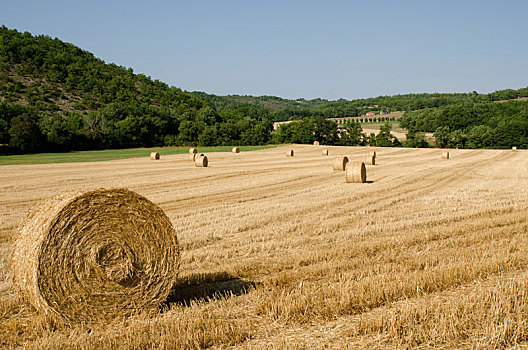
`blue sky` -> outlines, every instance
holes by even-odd
[[[271,95],[289,98],[306,98],[347,99],[420,92],[467,92],[475,90],[482,93],[508,88],[528,87],[528,1],[449,0],[439,1],[340,1],[336,0],[318,1],[174,1],[162,0],[144,1],[0,0],[0,24],[22,31],[48,35],[77,45],[109,63],[113,62],[188,91],[203,91],[216,94]]]

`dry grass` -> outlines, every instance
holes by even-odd
[[[342,172],[332,171],[332,160],[311,145],[296,145],[296,158],[284,158],[287,147],[242,153],[234,159],[230,152],[215,154],[214,167],[198,173],[184,155],[166,156],[155,164],[145,157],[107,162],[0,167],[0,314],[0,347],[22,347],[31,349],[104,348],[136,349],[151,348],[290,348],[294,349],[331,348],[518,348],[528,343],[528,236],[528,155],[525,151],[487,150],[452,150],[451,162],[442,162],[435,149],[383,149],[378,166],[369,169],[370,184],[344,184]],[[7,256],[14,242],[16,229],[36,202],[54,196],[59,182],[63,191],[101,187],[127,187],[151,199],[165,211],[175,227],[182,249],[180,279],[162,311],[155,315],[139,315],[102,326],[60,324],[39,316],[17,297],[10,282]],[[333,156],[347,156],[352,162],[364,159],[365,148],[329,147]]]

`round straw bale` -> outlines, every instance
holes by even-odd
[[[289,150],[288,152],[287,150],[286,156],[289,157],[293,157],[294,155],[294,150]]]
[[[322,155],[325,156],[327,156],[329,154],[329,150],[327,149],[323,149],[322,151]]]
[[[191,155],[191,152],[188,156],[188,159],[194,161],[195,161],[196,157],[203,156],[205,155],[202,153],[192,153]]]
[[[512,151],[517,151],[517,147],[515,146],[513,146],[512,149]]]
[[[365,164],[368,165],[375,165],[375,158],[377,157],[371,154],[365,156]]]
[[[320,145],[319,141],[314,141],[313,145],[315,146],[319,146]]]
[[[344,156],[340,156],[342,157],[338,157],[334,158],[333,166],[333,170],[339,170],[344,171],[347,163],[349,162],[348,157]]]
[[[156,310],[166,299],[176,280],[180,258],[180,251],[175,231],[169,219],[159,207],[141,195],[126,189],[98,189],[90,191],[61,196],[42,202],[28,217],[20,229],[11,258],[12,277],[14,284],[24,299],[42,313],[74,322],[107,321],[119,317],[128,316],[140,310]]]
[[[441,159],[450,159],[450,155],[449,152],[446,151],[442,153]]]
[[[189,151],[190,154],[196,154],[198,152],[196,148],[190,148]]]
[[[238,147],[233,147],[232,149],[232,153],[239,153],[240,151]]]
[[[208,159],[206,155],[202,154],[198,155],[197,155],[195,159],[195,166],[198,167],[207,167],[208,165]]]
[[[366,181],[366,168],[364,162],[349,162],[346,164],[345,171],[346,183],[365,183]]]
[[[160,158],[160,154],[157,152],[151,152],[150,157],[151,160],[159,160]]]

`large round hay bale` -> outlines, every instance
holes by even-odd
[[[160,158],[160,154],[157,152],[151,152],[150,157],[151,160],[159,160]]]
[[[329,154],[329,150],[327,149],[323,149],[322,152],[323,157],[324,156],[328,156]]]
[[[334,158],[333,166],[333,170],[337,170],[344,171],[347,163],[349,162],[348,157],[344,156],[340,156],[342,157],[338,157]]]
[[[198,167],[208,167],[208,159],[206,155],[202,154],[201,154],[197,156],[196,155],[195,162],[195,166]]]
[[[286,154],[287,157],[293,157],[294,155],[294,150],[288,150]]]
[[[320,145],[319,141],[314,141],[313,145],[315,146],[319,146]]]
[[[366,181],[366,168],[364,162],[349,162],[346,164],[345,171],[346,183],[365,183]]]
[[[375,165],[375,160],[376,156],[371,154],[365,156],[365,164],[368,165]]]
[[[189,150],[189,154],[196,154],[198,152],[196,148],[190,148]]]
[[[240,151],[238,147],[233,147],[232,149],[232,153],[239,153]]]
[[[13,281],[23,298],[40,312],[75,322],[108,320],[133,314],[140,310],[156,310],[166,299],[176,280],[180,258],[180,252],[175,231],[169,219],[159,207],[141,195],[126,189],[98,189],[96,190],[57,197],[41,203],[28,217],[20,229],[11,258]]]
[[[450,159],[450,155],[449,152],[446,151],[442,153],[441,159]]]

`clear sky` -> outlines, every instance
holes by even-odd
[[[482,93],[509,88],[517,89],[528,86],[528,0],[465,0],[305,1],[293,0],[239,1],[99,0],[0,0],[0,23],[10,28],[37,34],[44,34],[75,44],[107,62],[133,68],[134,72],[143,74],[189,91],[203,91],[216,94],[271,95],[289,98],[307,98],[346,99],[421,92],[469,92],[475,90]]]

